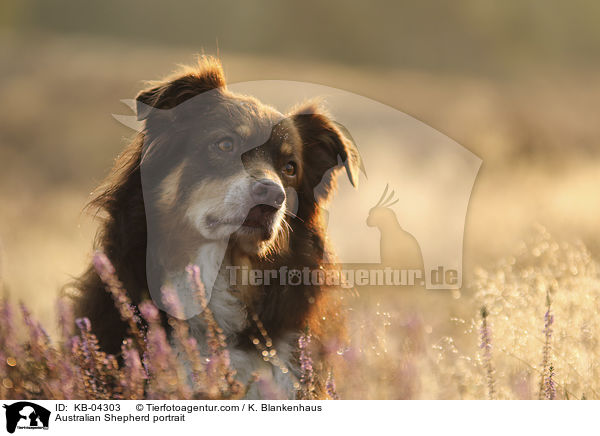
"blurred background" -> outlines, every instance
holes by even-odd
[[[229,82],[272,79],[303,81],[339,88],[382,102],[414,117],[458,142],[483,160],[467,215],[464,254],[465,278],[513,253],[540,223],[558,241],[583,242],[593,258],[600,253],[598,221],[600,214],[600,74],[600,4],[583,0],[559,1],[354,2],[196,1],[167,2],[138,0],[89,2],[70,0],[4,0],[0,5],[0,278],[11,297],[25,300],[46,325],[54,325],[53,301],[61,286],[80,273],[89,261],[96,224],[83,210],[90,193],[107,174],[115,158],[133,133],[110,116],[128,111],[120,100],[134,97],[146,81],[163,77],[181,63],[192,63],[198,53],[219,55]],[[371,322],[398,323],[404,330],[417,328],[426,340],[426,348],[457,330],[447,320],[478,311],[467,282],[460,293],[379,294],[364,305],[374,313]],[[439,396],[425,382],[418,388],[403,385],[392,391],[384,373],[368,392],[356,390],[349,396],[406,398]],[[392,368],[399,369],[386,360],[379,369]],[[461,397],[455,390],[448,397]]]

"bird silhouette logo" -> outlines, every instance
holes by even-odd
[[[402,228],[396,212],[391,207],[399,203],[399,198],[395,198],[395,191],[388,192],[390,185],[386,185],[384,190],[377,204],[370,209],[367,219],[367,226],[372,227],[376,227],[380,233],[380,250],[381,264],[385,266],[393,267],[397,269],[402,269],[423,270],[423,264],[421,250],[419,245],[415,237],[407,231]]]

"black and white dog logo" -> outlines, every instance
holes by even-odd
[[[14,433],[16,429],[48,429],[51,412],[43,407],[31,402],[22,401],[7,405],[2,405],[6,410],[6,428],[9,433]]]

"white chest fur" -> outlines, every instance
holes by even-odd
[[[208,304],[215,320],[227,338],[231,364],[236,373],[236,379],[245,384],[249,383],[256,373],[262,381],[252,385],[246,397],[250,399],[261,399],[260,386],[266,384],[276,391],[277,395],[292,399],[295,397],[294,385],[298,372],[292,354],[298,336],[292,332],[277,340],[273,345],[279,359],[280,366],[264,360],[258,349],[242,349],[237,347],[234,337],[248,327],[249,319],[246,307],[237,295],[233,292],[229,283],[229,271],[220,267],[226,251],[226,245],[219,242],[205,244],[199,251],[195,262],[200,268],[202,280],[205,285]],[[201,350],[206,350],[206,335],[201,313],[202,309],[197,302],[192,301],[193,291],[186,274],[182,272],[169,275],[168,280],[176,289],[181,301],[193,335],[200,345]],[[282,366],[288,369],[287,374],[280,370]]]

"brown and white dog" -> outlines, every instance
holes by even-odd
[[[324,353],[337,342],[342,316],[331,289],[311,283],[292,286],[276,280],[259,285],[231,285],[231,271],[241,267],[259,270],[302,269],[318,270],[331,253],[327,247],[323,224],[322,207],[334,190],[337,170],[345,170],[351,182],[357,184],[358,153],[336,124],[316,104],[306,104],[285,115],[253,98],[235,94],[227,90],[221,64],[213,58],[203,57],[197,67],[187,69],[140,93],[137,98],[137,117],[144,122],[144,129],[119,157],[111,174],[91,204],[106,214],[96,243],[109,257],[134,304],[151,296],[160,307],[160,289],[167,284],[174,287],[183,303],[186,317],[199,340],[203,338],[202,324],[197,315],[203,310],[193,301],[185,270],[189,263],[199,265],[207,291],[208,305],[227,338],[232,364],[241,382],[247,382],[254,372],[269,368],[280,388],[294,396],[290,377],[264,361],[250,339],[256,328],[251,315],[257,315],[268,333],[281,360],[297,375],[298,367],[295,350],[299,334],[308,327]],[[91,266],[79,282],[78,315],[89,318],[103,348],[109,353],[118,353],[127,329],[98,277]]]

